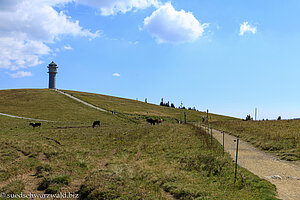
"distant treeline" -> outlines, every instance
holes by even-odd
[[[248,115],[247,115],[245,119],[242,120],[245,121],[253,120],[253,116],[252,118],[250,114]],[[277,120],[282,120],[281,116],[278,116]],[[266,120],[265,119],[262,119],[262,121],[265,121]],[[268,120],[267,118],[266,121],[269,121]]]
[[[160,106],[162,106],[176,108],[174,104],[175,103],[171,103],[168,101],[169,102],[164,102],[164,100],[162,97],[160,104]],[[179,110],[181,108],[182,109],[186,109],[191,110],[198,111],[195,107],[191,108],[191,107],[186,108],[185,106],[180,107],[182,106],[178,106]]]

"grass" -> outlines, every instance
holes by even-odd
[[[96,111],[52,91],[46,90],[11,90],[7,91],[0,91],[2,99],[6,100],[5,106],[0,104],[1,112],[29,117],[36,117],[58,121],[54,123],[42,123],[42,129],[33,130],[29,125],[30,120],[16,119],[0,116],[0,164],[0,185],[7,182],[1,187],[0,191],[16,193],[26,191],[22,180],[10,181],[23,174],[34,172],[34,178],[37,183],[35,188],[47,193],[57,193],[63,191],[78,192],[81,199],[223,199],[275,199],[275,186],[240,167],[237,183],[233,185],[234,169],[232,160],[227,153],[223,158],[221,146],[211,146],[209,140],[202,130],[189,125],[180,125],[173,119],[178,117],[178,109],[164,108],[146,103],[146,115],[139,113],[134,114],[144,103],[136,106],[132,105],[124,108],[117,103],[115,110],[119,112],[118,116]],[[146,116],[160,116],[166,119],[161,125],[152,126],[145,121]],[[101,121],[102,127],[92,129],[91,122],[97,119]],[[194,111],[191,115],[196,119],[204,113]],[[215,115],[211,115],[212,119],[228,119],[230,118]],[[52,110],[46,105],[53,105]],[[97,106],[97,102],[89,102]]]
[[[66,92],[72,95],[90,103],[94,105],[105,109],[110,111],[114,111],[129,115],[142,116],[154,116],[162,118],[173,118],[179,120],[181,119],[181,113],[180,109],[175,108],[165,107],[149,103],[145,103],[140,101],[110,96],[90,93],[64,90]],[[188,122],[189,121],[200,121],[204,115],[206,118],[206,113],[204,112],[189,110],[182,110],[182,119],[183,121],[183,113],[186,112]],[[236,120],[236,118],[225,116],[209,113],[209,117],[210,121],[229,120]]]
[[[2,192],[6,194],[19,194],[24,190],[25,186],[23,182],[21,181],[12,181],[12,182],[8,184],[2,188],[1,188],[0,192]]]
[[[69,184],[70,180],[68,176],[64,175],[57,175],[59,176],[51,177],[45,177],[41,182],[37,189],[40,190],[45,190],[45,193],[50,194],[54,194],[58,193],[61,188],[62,187]]]
[[[95,118],[96,119],[101,118],[104,123],[111,122],[112,116],[104,112],[100,112],[92,108],[87,107],[80,103],[75,101],[72,101],[67,97],[56,92],[52,90],[44,89],[16,89],[14,90],[0,90],[0,112],[24,117],[40,119],[44,119],[54,121],[63,122],[67,122],[70,124],[77,124],[81,122],[86,123],[88,119],[91,124]]]
[[[238,120],[234,121],[224,121],[212,122],[211,125],[215,128],[232,134],[237,136],[238,135],[243,139],[249,142],[263,150],[268,151],[274,153],[281,159],[291,161],[300,160],[300,120],[280,120],[258,121],[247,121]]]

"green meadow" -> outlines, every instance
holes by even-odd
[[[223,156],[221,145],[214,141],[212,146],[208,137],[203,130],[188,124],[178,124],[181,110],[154,105],[132,100],[81,92],[64,91],[89,103],[111,111],[117,111],[117,115],[92,109],[52,90],[29,90],[0,90],[0,112],[19,116],[57,121],[55,122],[42,122],[42,128],[34,130],[29,124],[31,120],[18,119],[0,116],[0,192],[10,193],[31,192],[53,194],[64,192],[78,193],[81,199],[225,199],[276,199],[275,186],[240,167],[236,183],[234,183],[234,164],[228,153]],[[218,115],[210,114],[209,117],[216,127],[221,122],[232,123],[241,121],[234,118]],[[199,122],[206,113],[186,110],[188,122]],[[161,124],[152,126],[145,121],[147,117],[163,119]],[[92,128],[92,123],[97,120],[101,120],[101,128]]]

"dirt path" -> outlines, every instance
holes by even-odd
[[[32,193],[37,194],[43,194],[43,191],[41,191],[37,190],[39,184],[42,178],[37,177],[36,174],[36,170],[31,170],[29,172],[15,176],[14,176],[7,180],[2,182],[0,182],[0,189],[6,186],[15,181],[22,181],[25,187],[23,191],[24,194],[28,194]],[[24,154],[25,153],[12,146],[11,147],[16,149],[19,155],[19,157],[18,159],[22,160],[29,159],[29,156]],[[47,162],[47,161],[44,155],[40,154],[38,156],[42,162]],[[35,198],[36,200],[41,199],[39,198]]]
[[[95,106],[84,101],[73,96],[69,94],[64,92],[57,89],[54,90],[57,91],[57,92],[66,96],[73,99],[74,100],[75,100],[81,103],[90,107],[104,112],[108,112],[108,111],[101,108]]]
[[[266,179],[275,185],[277,189],[279,199],[290,200],[300,200],[300,166],[283,161],[259,150],[255,148],[246,142],[239,140],[238,164],[243,167],[262,178]],[[226,151],[230,153],[231,157],[235,160],[236,144],[237,143],[233,141],[237,138],[227,134],[225,134],[225,142],[224,146]],[[222,132],[213,129],[213,135],[222,145]]]
[[[0,115],[13,118],[25,119],[37,121],[50,122],[57,122],[55,121],[45,120],[30,118],[17,116],[3,113],[0,113]]]

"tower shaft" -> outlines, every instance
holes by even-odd
[[[55,89],[56,87],[56,73],[49,73],[49,89]]]
[[[52,61],[49,65],[48,67],[49,71],[48,70],[49,76],[49,89],[56,89],[56,80],[57,68],[58,68],[56,64]]]

